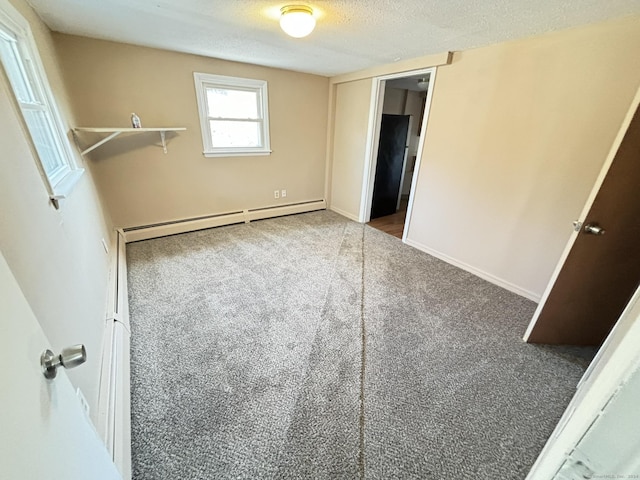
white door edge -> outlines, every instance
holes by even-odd
[[[427,128],[431,107],[436,78],[437,68],[433,67],[430,72],[429,84],[425,101],[425,105],[417,151],[416,161],[412,177],[406,216],[404,225],[402,241],[407,243],[413,211],[414,202],[418,176],[422,164],[424,147]]]

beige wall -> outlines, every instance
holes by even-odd
[[[383,104],[383,114],[391,114],[400,115],[404,114],[406,100],[407,98],[407,90],[397,88],[387,87],[385,90]]]
[[[640,81],[640,17],[635,16],[454,54],[452,63],[438,69],[407,242],[529,297],[539,298],[571,233],[571,223],[579,214]],[[332,175],[332,204],[354,217],[359,212],[365,156],[371,77],[347,84],[350,76],[332,78],[337,90],[346,93],[336,100],[334,131],[333,167],[340,170]],[[393,65],[378,68],[385,74],[394,73]],[[425,68],[430,63],[412,63],[413,68]]]
[[[335,86],[335,105],[333,129],[333,144],[331,194],[331,209],[352,219],[358,220],[362,193],[362,183],[365,161],[372,83],[370,79],[366,79],[339,84]]]
[[[60,210],[55,210],[49,202],[47,190],[36,166],[36,161],[19,111],[4,73],[0,68],[0,143],[2,150],[0,157],[0,203],[2,207],[0,235],[0,249],[52,345],[45,346],[57,351],[74,343],[85,343],[89,358],[85,365],[68,372],[73,383],[80,387],[89,402],[93,414],[97,414],[97,400],[101,347],[105,318],[109,260],[101,244],[102,237],[109,241],[110,231],[90,174],[86,173],[67,200],[62,201]],[[73,119],[70,113],[49,31],[23,0],[10,0],[20,13],[29,21],[55,97],[65,119],[72,125]]]
[[[422,108],[425,101],[426,92],[408,91],[406,104],[404,113],[412,116],[407,165],[404,176],[402,194],[409,195],[411,187],[413,172],[411,168],[412,164],[412,157],[417,155],[420,137],[421,117],[423,110]]]
[[[412,116],[411,135],[409,153],[413,155],[417,154],[420,135],[421,119],[423,112],[423,107],[426,96],[426,92],[408,91],[406,105],[404,113]]]
[[[542,293],[571,232],[571,223],[580,213],[640,81],[640,17],[633,17],[455,54],[451,65],[438,69],[408,239],[421,247],[448,257],[535,296]]]
[[[176,126],[188,128],[169,140],[167,156],[158,145],[160,137],[152,133],[118,138],[91,153],[91,165],[115,225],[124,227],[143,225],[252,208],[322,199],[324,194],[325,156],[329,81],[323,77],[196,56],[60,34],[55,34],[54,39],[79,126],[129,126],[130,112],[136,112],[141,118],[143,126]],[[268,156],[213,158],[204,157],[194,84],[193,71],[266,80],[268,84],[272,154]],[[287,189],[287,198],[275,200],[275,189]],[[95,138],[83,134],[82,142]]]

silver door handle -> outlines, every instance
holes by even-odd
[[[59,355],[55,355],[52,351],[48,349],[43,352],[41,356],[41,365],[44,376],[48,379],[52,379],[56,377],[58,367],[73,368],[84,363],[87,358],[85,345],[79,344],[63,349]]]
[[[584,229],[585,233],[589,234],[598,235],[604,235],[606,231],[602,228],[594,224],[588,224],[584,226]]]

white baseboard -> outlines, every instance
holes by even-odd
[[[125,242],[122,231],[117,231],[113,248],[108,303],[102,353],[98,405],[98,431],[114,463],[122,475],[123,480],[131,480],[131,432],[130,409],[130,339]]]
[[[542,295],[540,295],[516,285],[477,268],[460,261],[420,243],[410,239],[406,239],[405,243],[426,253],[479,277],[503,288],[535,302],[539,302]]]
[[[250,209],[196,218],[177,220],[161,224],[125,228],[123,232],[126,243],[199,230],[240,223],[248,223],[252,221],[294,214],[303,213],[326,209],[325,199],[307,202],[274,206],[256,209]]]
[[[357,215],[354,215],[334,206],[330,206],[329,209],[347,218],[356,222],[361,223]]]

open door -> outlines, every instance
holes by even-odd
[[[0,254],[0,366],[0,384],[0,429],[2,437],[2,447],[0,451],[0,478],[15,479],[115,480],[121,478],[107,451],[83,409],[64,370],[59,368],[55,379],[46,380],[41,370],[40,354],[51,347],[4,258]]]
[[[393,214],[396,212],[398,206],[402,179],[408,146],[407,143],[410,119],[410,115],[399,115],[383,114],[382,118],[373,194],[371,213],[371,219]]]
[[[583,221],[575,224],[579,232],[544,301],[540,304],[524,339],[530,343],[586,345],[601,345],[621,314],[640,282],[640,114],[637,95],[631,113],[631,120],[626,120],[627,127],[612,160],[600,187]]]

